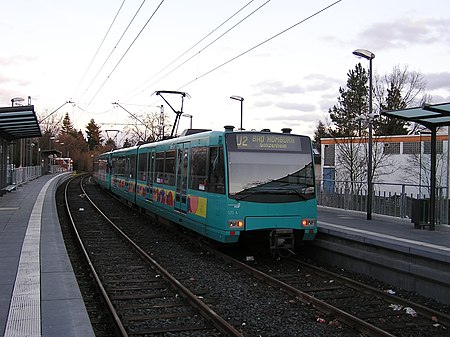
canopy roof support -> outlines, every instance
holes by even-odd
[[[429,211],[430,217],[430,230],[435,230],[436,218],[436,157],[436,153],[437,127],[450,125],[450,102],[446,103],[432,105],[428,104],[424,104],[420,107],[411,108],[407,109],[390,111],[382,111],[382,115],[391,118],[397,118],[405,120],[409,122],[414,122],[424,126],[431,130],[431,153],[430,194],[430,207]]]

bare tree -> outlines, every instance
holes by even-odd
[[[152,113],[136,115],[132,119],[130,116],[130,120],[128,124],[124,129],[124,134],[128,139],[129,142],[136,144],[136,143],[153,142],[160,138],[161,130],[161,117],[160,113],[152,112]],[[164,120],[163,122],[164,130],[169,130],[169,116],[164,114]]]
[[[373,163],[372,168],[372,172],[373,182],[376,182],[380,177],[384,176],[389,175],[395,172],[400,169],[395,165],[394,157],[390,154],[385,151],[385,144],[382,140],[382,137],[378,136],[374,136],[373,141],[374,145],[372,148]],[[367,153],[365,157],[368,157]]]
[[[423,75],[419,72],[409,70],[407,65],[402,68],[398,65],[393,67],[393,71],[382,76],[375,75],[374,96],[376,111],[389,110],[397,110],[420,105],[430,99],[425,93],[426,87],[426,82]],[[374,121],[374,127],[376,134],[380,135],[401,134],[405,134],[415,129],[415,125],[409,125],[408,122],[398,119],[382,117]]]
[[[47,108],[43,113],[37,113],[37,116],[41,130],[42,134],[50,134],[54,136],[58,134],[61,130],[61,128],[63,124],[64,114],[53,114],[49,116],[48,115],[49,113]],[[39,121],[44,120],[41,122]],[[45,117],[48,116],[47,118]]]
[[[385,103],[385,99],[387,96],[387,90],[392,86],[398,89],[401,94],[402,100],[405,104],[408,107],[416,105],[420,103],[425,93],[426,86],[426,82],[423,75],[419,72],[413,71],[409,71],[408,66],[404,66],[402,70],[398,65],[393,67],[393,71],[382,76],[375,75],[374,95],[375,101],[379,111]]]
[[[361,153],[365,153],[365,144],[362,143],[358,137],[343,137],[341,138],[335,138],[336,145],[337,149],[336,154],[336,166],[337,168],[336,173],[338,174],[337,179],[338,180],[354,182],[359,182],[363,180],[366,175],[367,162],[365,155],[361,156]]]
[[[404,178],[404,182],[410,184],[419,185],[419,193],[423,195],[427,193],[428,197],[431,193],[431,154],[418,153],[410,155],[405,165],[400,168],[405,172]],[[436,185],[441,187],[446,185],[446,172],[447,174],[446,154],[442,153],[438,153],[436,156]]]

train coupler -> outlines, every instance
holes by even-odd
[[[273,229],[270,234],[270,249],[273,254],[286,255],[286,251],[290,255],[294,255],[294,231],[291,229]],[[285,254],[281,254],[282,251]]]

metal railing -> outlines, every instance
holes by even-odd
[[[42,166],[29,166],[27,167],[21,167],[8,170],[7,179],[7,186],[19,186],[29,181],[37,178],[42,175]]]
[[[430,187],[423,185],[417,185],[393,183],[373,183],[372,208],[373,213],[411,219],[414,200],[423,200],[425,203],[429,198]],[[358,182],[327,180],[317,180],[317,191],[318,205],[366,212],[367,210],[367,182]],[[436,187],[436,220],[437,224],[449,224],[447,187]]]

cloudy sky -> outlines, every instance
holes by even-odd
[[[360,48],[368,49],[376,55],[373,61],[374,72],[382,76],[398,66],[422,73],[427,81],[427,91],[433,98],[433,103],[450,102],[450,2],[446,0],[381,0],[377,1],[349,0],[336,1],[262,0],[79,0],[75,1],[39,0],[17,0],[2,2],[0,21],[0,106],[9,106],[13,97],[30,97],[36,111],[43,116],[62,106],[57,113],[68,113],[76,128],[83,130],[92,117],[103,129],[120,129],[130,121],[128,112],[112,103],[118,102],[131,113],[139,115],[158,111],[162,103],[172,122],[176,114],[153,92],[160,90],[186,91],[191,97],[185,99],[183,112],[193,115],[193,127],[221,130],[224,125],[240,126],[240,102],[229,99],[233,94],[243,97],[243,128],[250,129],[268,128],[278,131],[284,127],[291,127],[294,133],[312,135],[319,120],[324,120],[339,95],[338,88],[346,84],[348,71],[360,62],[367,68],[369,61],[352,56],[353,50]],[[168,95],[167,99],[176,110],[181,108],[180,96]],[[182,118],[179,131],[189,127],[189,118]]]

